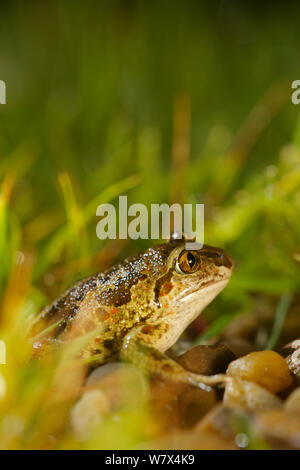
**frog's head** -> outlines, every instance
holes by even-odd
[[[166,320],[169,325],[175,327],[176,333],[182,332],[191,321],[196,318],[206,305],[210,303],[229,281],[233,268],[233,262],[230,256],[223,250],[205,245],[199,250],[186,250],[186,240],[174,239],[167,243],[154,246],[114,267],[104,274],[103,283],[109,287],[98,294],[98,300],[104,305],[124,308],[127,312],[131,311],[138,312],[141,317],[149,323],[155,323]]]
[[[156,301],[164,304],[173,303],[180,303],[191,307],[195,312],[199,312],[223,289],[230,279],[233,269],[233,262],[231,257],[222,249],[204,245],[202,249],[196,250],[186,250],[184,242],[173,241],[171,243],[157,247],[160,254],[164,253],[167,258],[165,265],[164,274],[159,276],[156,281],[155,290]]]
[[[233,270],[233,260],[224,250],[205,245],[199,250],[186,250],[184,241],[175,240],[169,243],[151,248],[144,254],[153,263],[154,272],[152,272],[153,286],[152,298],[157,307],[157,311],[159,318],[166,320],[172,331],[169,347],[181,333],[220,292],[227,285]]]

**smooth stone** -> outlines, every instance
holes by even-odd
[[[218,344],[220,345],[202,345],[196,346],[185,353],[176,360],[186,369],[197,374],[207,375],[211,375],[225,372],[229,363],[237,358],[234,354],[227,346]]]

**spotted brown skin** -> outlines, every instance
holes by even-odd
[[[119,264],[104,272],[76,284],[51,305],[43,311],[33,326],[31,334],[34,338],[34,350],[41,350],[52,345],[59,346],[85,334],[100,328],[100,332],[81,351],[82,356],[88,359],[92,358],[95,366],[119,359],[130,360],[151,373],[164,370],[173,376],[183,373],[181,367],[162,354],[173,345],[184,330],[200,313],[205,306],[225,287],[232,273],[233,263],[229,255],[222,250],[205,245],[201,250],[186,252],[184,241],[176,240],[165,244],[155,246],[142,253]]]

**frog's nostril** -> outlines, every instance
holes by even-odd
[[[220,260],[223,266],[224,266],[229,269],[231,269],[233,265],[233,261],[231,257],[228,255],[224,253],[220,253]]]
[[[206,257],[211,260],[218,266],[223,266],[227,268],[228,269],[232,269],[232,268],[234,264],[233,260],[230,255],[221,249],[218,249],[214,248],[210,250],[207,250],[207,246],[205,251],[204,249],[202,253],[204,257]]]

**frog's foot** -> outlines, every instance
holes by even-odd
[[[156,371],[155,375],[160,376],[164,380],[169,380],[173,382],[182,383],[200,388],[206,390],[210,390],[212,386],[224,386],[226,382],[232,380],[226,374],[206,375],[196,374],[188,371],[181,366],[177,363],[172,361],[173,363],[171,369],[171,364],[168,357],[168,370],[166,370],[166,363],[165,361],[163,367]]]
[[[179,383],[184,383],[204,389],[208,389],[212,386],[217,385],[222,385],[230,379],[224,374],[210,375],[201,375],[193,373],[183,368],[180,364],[156,349],[144,340],[140,327],[136,329],[132,331],[125,337],[120,356],[122,360],[131,362],[146,373],[150,375],[162,378],[162,380],[166,380]]]
[[[192,373],[187,373],[187,377],[188,381],[190,384],[198,387],[203,388],[203,384],[204,385],[208,386],[223,385],[231,379],[225,374],[207,375],[203,375]]]

